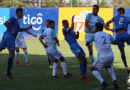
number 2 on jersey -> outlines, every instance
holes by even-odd
[[[104,36],[100,37],[104,40],[103,43],[103,44],[107,44],[106,39],[106,37]]]
[[[119,18],[119,24],[123,24],[122,21],[123,23],[123,18]]]

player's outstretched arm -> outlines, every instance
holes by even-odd
[[[40,43],[44,46],[43,47],[47,48],[47,46],[45,42],[42,40],[44,39],[43,36],[40,36],[39,39]]]
[[[112,23],[112,20],[110,20],[106,23],[105,28],[107,30],[112,31],[114,30],[109,28],[111,23]]]
[[[4,24],[8,29],[12,31],[12,34],[15,34],[15,30],[11,27],[8,21],[7,20]]]
[[[72,20],[71,27],[67,30],[70,31],[74,30],[74,20],[75,16],[72,16]]]
[[[31,32],[26,30],[25,32],[35,37],[36,37],[38,36],[31,33]]]
[[[20,31],[24,31],[28,30],[32,28],[32,25],[28,26],[30,27],[24,28],[20,28]]]

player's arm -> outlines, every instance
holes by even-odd
[[[41,35],[39,38],[40,43],[44,46],[43,47],[47,48],[47,46],[45,42],[43,41],[44,37]]]
[[[70,31],[74,30],[74,17],[76,16],[72,16],[72,20],[71,27],[67,30]]]
[[[116,45],[118,44],[117,40],[110,35],[111,44]]]
[[[60,46],[58,38],[56,37],[57,38],[53,38],[57,45]]]
[[[33,36],[33,37],[37,37],[37,35],[31,33],[31,32],[26,30],[25,32]]]
[[[8,29],[12,31],[12,34],[15,34],[15,30],[11,27],[9,22],[7,20],[4,24]]]
[[[77,30],[76,35],[76,39],[80,38],[79,37],[79,32]]]
[[[87,28],[92,32],[93,31],[89,24],[89,22],[91,15],[89,13],[86,17],[85,22],[85,27]]]
[[[51,35],[57,45],[60,46],[59,41],[54,30],[52,28],[51,31]]]
[[[95,34],[94,34],[87,40],[86,44],[87,46],[92,42],[94,41]]]
[[[31,25],[26,28],[20,28],[20,31],[26,31],[32,28],[32,25]]]

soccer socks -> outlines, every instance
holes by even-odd
[[[100,74],[97,70],[93,70],[92,73],[100,82],[101,83],[103,83],[104,80]]]
[[[13,58],[9,57],[8,60],[7,73],[10,73],[12,66],[13,62]]]
[[[115,79],[116,80],[115,72],[114,71],[112,67],[110,68],[108,68],[108,72],[109,72],[114,82]]]
[[[27,50],[24,50],[25,57],[25,61],[28,62],[28,55]]]
[[[92,63],[94,63],[95,59],[94,61],[94,57],[95,56],[91,55],[89,56]]]
[[[55,62],[54,61],[53,67],[52,76],[56,76],[56,72],[58,64]]]
[[[80,63],[80,71],[82,76],[85,77],[86,77],[86,65],[82,63]]]
[[[18,60],[19,52],[16,52],[15,56],[16,60],[17,62]]]
[[[66,63],[65,62],[61,62],[61,65],[63,72],[64,75],[67,75]]]
[[[127,66],[126,57],[124,53],[123,53],[122,52],[121,57],[125,66],[125,67],[129,67]]]

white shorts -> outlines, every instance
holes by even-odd
[[[106,67],[112,67],[113,65],[114,56],[107,56],[109,57],[105,57],[97,59],[93,64],[94,67],[98,70],[99,70]]]
[[[91,33],[86,33],[85,36],[85,41],[87,42],[89,39],[93,34]],[[93,42],[91,42],[90,45],[93,45]]]
[[[15,47],[17,48],[18,47],[23,48],[27,48],[25,41],[19,42],[21,41],[15,41]]]
[[[54,59],[52,60],[59,60],[62,56],[63,58],[63,56],[59,50],[57,49],[53,49],[49,51],[46,51],[48,57],[50,58],[50,57]]]

